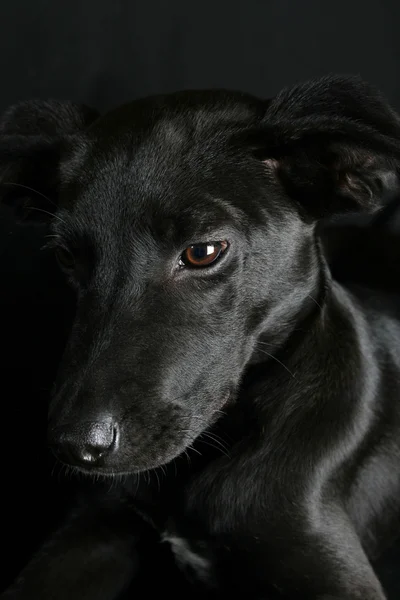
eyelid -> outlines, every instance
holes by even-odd
[[[43,250],[53,250],[60,247],[66,250],[69,250],[68,246],[59,238],[57,237],[53,237],[53,239],[48,240],[42,247]]]
[[[196,238],[191,238],[181,239],[180,245],[182,253],[187,247],[191,246],[216,243],[216,242],[227,241],[229,244],[231,238],[233,234],[232,230],[211,230],[208,232],[206,231],[202,234],[200,240],[198,235]]]

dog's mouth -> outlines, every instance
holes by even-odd
[[[190,460],[190,454],[192,450],[192,445],[196,438],[203,436],[204,430],[197,435],[188,436],[186,440],[181,442],[180,447],[165,453],[163,457],[159,457],[155,460],[142,460],[135,462],[134,458],[126,462],[120,463],[116,457],[116,461],[99,463],[93,466],[85,466],[84,463],[64,459],[61,455],[54,453],[58,461],[70,470],[74,474],[96,477],[96,481],[100,477],[110,478],[121,477],[136,476],[160,469],[163,469],[180,458]],[[194,449],[193,452],[199,456],[200,452]]]
[[[140,474],[166,467],[176,459],[187,456],[190,451],[200,454],[197,450],[191,448],[197,439],[206,434],[207,430],[225,415],[225,410],[235,398],[230,389],[222,395],[217,407],[212,410],[198,411],[199,414],[177,414],[172,409],[170,415],[162,420],[160,415],[160,422],[155,424],[144,420],[128,421],[120,426],[111,427],[110,439],[111,443],[104,448],[95,446],[92,439],[91,446],[73,440],[66,443],[51,445],[51,449],[59,462],[76,474],[99,477],[121,477]],[[79,431],[83,430],[83,425],[79,423]],[[100,437],[100,442],[104,444],[104,437]]]
[[[79,449],[67,452],[63,449],[52,448],[53,453],[58,461],[73,472],[91,476],[102,476],[109,477],[135,475],[163,467],[177,458],[190,446],[195,436],[185,431],[185,433],[178,435],[167,446],[167,442],[161,439],[142,447],[124,446],[123,437],[128,437],[128,432],[123,436],[117,434],[114,447],[108,452],[99,455],[93,460],[87,451]]]

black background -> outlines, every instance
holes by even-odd
[[[400,7],[398,0],[338,0],[331,2],[316,0],[203,0],[199,2],[184,0],[12,0],[1,3],[0,18],[0,110],[19,100],[50,97],[84,102],[102,111],[139,96],[185,88],[223,87],[239,89],[268,97],[296,81],[330,72],[357,73],[380,88],[396,108],[400,110],[400,84],[398,80]],[[46,232],[44,228],[19,228],[8,209],[2,208],[0,214],[0,420],[1,491],[0,529],[4,554],[0,571],[4,583],[10,580],[44,534],[48,517],[56,512],[60,497],[49,483],[45,451],[46,400],[63,343],[62,331],[69,326],[68,294],[50,257],[40,251]],[[395,600],[400,597],[399,559],[394,553],[385,557],[379,571]]]
[[[265,96],[273,95],[282,87],[295,81],[332,71],[350,73],[358,73],[382,89],[396,106],[400,107],[400,86],[398,78],[400,3],[395,0],[336,0],[332,2],[316,0],[70,0],[14,0],[1,3],[0,19],[1,67],[1,109],[18,100],[34,97],[59,97],[87,102],[102,110],[138,96],[190,87],[231,87]]]

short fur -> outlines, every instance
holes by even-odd
[[[140,549],[141,540],[163,539],[172,547],[177,564],[195,590],[218,597],[287,598],[322,600],[384,600],[384,593],[370,563],[398,532],[400,504],[400,308],[392,295],[339,285],[331,276],[316,230],[320,220],[350,210],[376,211],[398,188],[400,156],[400,120],[379,93],[357,78],[332,76],[294,86],[268,101],[228,91],[191,91],[139,100],[100,117],[90,110],[70,104],[30,102],[11,108],[1,121],[0,162],[3,199],[12,204],[19,184],[38,189],[35,216],[55,209],[47,204],[45,196],[58,206],[52,225],[51,246],[68,253],[67,276],[77,295],[76,316],[49,409],[49,442],[60,459],[86,473],[107,476],[126,475],[123,495],[139,516],[124,505],[107,534],[92,521],[99,498],[81,508],[28,567],[4,598],[116,599],[129,584],[135,597],[135,579],[156,554]],[[189,245],[222,240],[230,245],[213,266],[198,270],[181,267],[178,259]],[[99,510],[113,521],[108,498]]]

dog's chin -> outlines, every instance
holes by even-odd
[[[70,464],[60,459],[58,459],[61,464],[70,469],[72,473],[89,477],[95,477],[97,481],[99,477],[109,478],[118,477],[127,477],[144,473],[164,467],[184,453],[187,447],[186,445],[181,450],[170,456],[162,460],[136,465],[133,461],[129,464],[115,462],[115,463],[108,465],[107,464],[89,468],[85,468],[84,466],[75,464]]]

